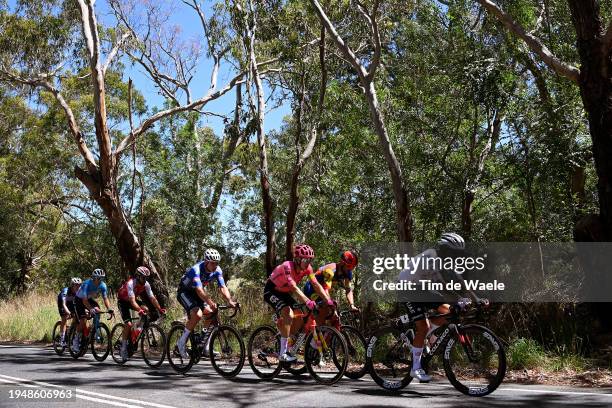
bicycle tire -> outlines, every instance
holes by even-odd
[[[389,391],[396,391],[406,387],[412,380],[410,374],[411,360],[410,349],[404,350],[403,342],[400,337],[402,333],[399,329],[395,327],[388,326],[376,330],[369,339],[366,353],[367,369],[370,375],[379,386]],[[396,364],[407,369],[407,373],[396,376]],[[386,378],[385,368],[391,371],[392,379]],[[390,341],[391,351],[388,344],[382,344],[383,340],[385,342]],[[404,353],[410,355],[410,360],[403,356]]]
[[[155,368],[160,367],[164,360],[166,353],[166,338],[163,330],[158,324],[150,324],[143,331],[140,337],[140,346],[144,362],[150,367]],[[155,358],[151,358],[156,355],[154,353],[150,353],[151,347],[154,347],[161,351],[161,356]],[[149,348],[145,348],[148,343]]]
[[[280,336],[277,329],[268,325],[264,325],[255,329],[249,338],[247,349],[247,353],[250,367],[259,378],[266,379],[272,379],[278,375],[282,369],[280,361]],[[262,334],[265,334],[263,345],[255,344],[256,339]],[[263,367],[268,367],[271,371],[264,371],[258,367],[258,363]]]
[[[309,373],[317,383],[325,385],[332,385],[339,381],[344,376],[348,362],[348,349],[344,337],[339,331],[332,327],[328,326],[319,326],[315,328],[326,340],[322,346],[324,356],[320,356],[318,350],[314,349],[310,342],[313,338],[313,333],[309,334],[306,340],[305,357],[305,363]],[[325,377],[314,370],[316,365],[320,367],[319,363],[326,360],[330,357],[332,361],[329,366],[333,365],[339,371],[330,377]],[[339,350],[344,356],[341,363],[337,363]],[[333,337],[331,340],[329,337]]]
[[[351,379],[358,379],[363,377],[367,372],[367,364],[366,355],[367,345],[366,340],[359,330],[352,326],[346,325],[341,325],[341,332],[344,336],[348,348],[349,358],[349,364],[346,369],[345,376]],[[359,354],[363,354],[360,357]]]
[[[57,355],[61,356],[65,352],[66,346],[62,346],[61,343],[61,321],[57,321],[54,326],[52,332],[52,345],[54,350]]]
[[[470,324],[459,327],[459,333],[454,333],[452,337],[446,342],[444,349],[444,367],[447,378],[456,389],[466,395],[476,397],[481,397],[492,393],[502,382],[505,376],[507,363],[504,349],[502,344],[498,337],[489,329],[483,326],[475,324]],[[461,351],[465,352],[468,346],[473,347],[475,338],[479,334],[481,334],[480,344],[491,347],[493,352],[491,356],[496,355],[497,370],[493,376],[490,375],[486,376],[491,381],[484,386],[469,386],[458,380],[451,361],[454,355],[453,349],[456,345],[457,354]]]
[[[81,357],[86,353],[87,348],[88,347],[83,345],[84,341],[82,333],[81,334],[80,348],[78,353],[74,352],[72,346],[75,334],[76,335],[77,335],[76,326],[72,326],[69,331],[68,342],[68,347],[69,353],[73,359],[77,359]],[[87,342],[84,343],[87,344]]]
[[[90,333],[90,338],[92,355],[97,361],[101,362],[105,360],[110,352],[111,347],[110,340],[110,332],[107,325],[101,322],[98,325],[98,329],[100,332],[100,343],[98,341],[96,334],[93,330]],[[100,349],[96,349],[96,344],[100,344],[104,345],[106,346]]]
[[[244,365],[246,355],[244,342],[240,333],[234,327],[227,325],[219,325],[210,335],[210,341],[209,352],[211,364],[217,373],[226,378],[232,378],[239,374]],[[238,343],[233,346],[238,346],[239,350],[237,365],[228,371],[224,370],[221,363],[221,357],[227,354],[228,350],[232,350],[232,345],[226,343],[230,332],[234,337],[234,341]],[[217,350],[221,354],[216,355]]]
[[[194,363],[193,348],[192,346],[193,342],[193,333],[190,333],[188,340],[185,345],[187,353],[189,354],[189,358],[186,362],[180,355],[176,343],[183,333],[185,329],[185,325],[182,324],[178,325],[174,325],[169,332],[166,338],[166,356],[171,367],[179,374],[184,374],[191,369]]]

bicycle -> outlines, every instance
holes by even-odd
[[[335,328],[328,326],[317,326],[315,318],[316,309],[308,310],[304,304],[299,304],[293,309],[301,311],[295,316],[302,318],[303,325],[294,336],[295,340],[288,350],[291,355],[303,355],[306,369],[317,383],[328,385],[334,384],[341,379],[346,370],[349,358],[347,345],[344,336]],[[272,379],[278,375],[283,368],[292,373],[292,368],[290,364],[282,364],[280,360],[280,334],[275,326],[264,325],[257,328],[249,338],[248,347],[248,353],[249,363],[255,374],[262,379]]]
[[[504,349],[498,337],[487,327],[477,324],[463,324],[467,320],[473,320],[480,316],[483,311],[483,306],[477,306],[462,312],[453,307],[449,314],[428,314],[429,317],[444,317],[448,320],[427,337],[421,360],[422,368],[427,371],[433,357],[437,354],[442,354],[444,369],[446,376],[454,387],[464,394],[472,396],[484,396],[494,391],[502,383],[506,370],[506,358]],[[402,315],[389,326],[381,328],[374,332],[369,341],[366,355],[370,374],[378,385],[388,390],[396,391],[405,387],[412,381],[410,370],[412,365],[411,356],[412,341],[414,340],[414,322],[409,320],[407,315]]]
[[[102,312],[102,311],[93,316],[88,314],[86,318],[88,320],[93,319],[94,323],[93,330],[86,323],[80,337],[80,345],[78,354],[72,348],[73,340],[76,333],[77,326],[72,327],[69,333],[68,347],[70,354],[74,359],[78,359],[86,354],[88,346],[91,345],[92,356],[98,361],[104,361],[110,352],[110,335],[108,327],[105,323],[100,322],[100,314],[108,314],[109,316],[107,320],[114,318],[114,312]]]
[[[52,346],[56,354],[60,356],[64,353],[67,347],[69,347],[68,339],[70,331],[78,323],[78,319],[77,319],[71,314],[67,319],[71,320],[69,325],[66,329],[67,334],[64,338],[64,344],[62,344],[61,339],[61,320],[58,320],[55,324],[52,330]],[[65,323],[68,325],[68,322]]]
[[[111,355],[114,361],[121,365],[125,363],[121,356],[122,335],[127,322],[131,322],[135,320],[140,320],[140,327],[133,327],[127,342],[127,346],[128,356],[131,358],[138,349],[139,344],[144,361],[149,367],[158,368],[162,364],[165,357],[166,349],[166,337],[164,331],[158,324],[151,322],[148,314],[144,314],[141,318],[130,318],[124,323],[117,323],[113,328],[111,332]]]
[[[360,318],[355,316],[360,313],[356,311],[343,311],[339,313],[335,309],[326,317],[326,321],[343,335],[347,345],[349,360],[344,375],[351,379],[358,379],[362,377],[367,373],[366,354],[367,343],[365,338],[356,327],[349,324],[354,323]],[[286,367],[285,370],[296,376],[306,373],[307,369],[303,361],[299,361]],[[291,341],[295,342],[295,336],[291,336]],[[345,319],[351,323],[344,324]],[[304,354],[297,354],[299,356]]]
[[[202,328],[199,333],[195,331],[190,334],[185,346],[185,350],[190,355],[188,360],[183,359],[179,352],[177,344],[185,329],[185,325],[181,323],[174,324],[168,335],[166,350],[169,363],[176,372],[182,374],[187,372],[204,357],[206,346],[209,342],[208,353],[211,364],[217,373],[226,378],[232,378],[239,374],[245,363],[245,346],[241,334],[237,329],[230,325],[221,324],[218,317],[219,311],[230,309],[229,305],[218,305],[214,312],[204,319],[211,322],[208,326]],[[239,303],[228,318],[234,318],[240,309]]]

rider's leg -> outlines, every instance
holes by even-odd
[[[185,345],[188,337],[202,317],[202,310],[199,306],[195,308],[191,309],[189,315],[189,319],[186,324],[186,327],[180,339],[178,344]]]
[[[212,324],[212,320],[208,318],[213,312],[212,308],[208,305],[206,305],[203,309],[203,314],[204,318],[203,325],[207,330],[208,328]],[[204,355],[208,355],[209,353],[211,337],[210,334],[207,339],[207,341],[204,347]]]
[[[64,340],[66,331],[67,315],[61,315],[60,331],[61,335],[61,341],[63,342]]]
[[[277,326],[279,330],[281,337],[280,341],[281,343],[281,347],[280,354],[282,355],[287,352],[287,343],[289,335],[290,335],[294,316],[292,309],[288,306],[284,306],[281,310],[280,317],[277,321]]]

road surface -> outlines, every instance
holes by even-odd
[[[187,376],[176,375],[166,362],[159,370],[148,368],[139,358],[129,362],[124,366],[117,366],[110,357],[103,363],[96,362],[89,354],[75,362],[69,355],[59,357],[48,347],[13,345],[0,345],[0,407],[46,408],[51,407],[137,407],[141,408],[238,407],[451,407],[612,407],[612,388],[596,389],[503,384],[494,394],[481,398],[468,397],[461,394],[445,381],[427,384],[411,384],[399,394],[390,394],[380,388],[367,376],[358,381],[343,380],[331,387],[317,385],[307,375],[298,378],[288,375],[283,375],[271,382],[260,381],[247,366],[236,379],[226,380],[217,375],[209,364],[204,362],[193,368]],[[72,399],[54,402],[9,399],[9,390],[54,389],[74,392]]]

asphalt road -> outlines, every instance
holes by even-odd
[[[98,363],[89,354],[76,361],[69,356],[59,357],[49,348],[14,345],[0,345],[0,407],[46,408],[51,407],[146,407],[161,408],[180,407],[249,407],[253,406],[284,407],[494,407],[612,407],[612,388],[603,389],[533,386],[505,384],[491,395],[481,398],[463,396],[445,381],[427,384],[411,384],[399,394],[393,395],[380,388],[368,377],[358,381],[344,380],[331,387],[317,385],[307,376],[297,378],[289,375],[283,375],[271,382],[260,381],[250,370],[247,365],[235,380],[226,380],[218,376],[205,361],[194,367],[187,376],[176,375],[166,363],[158,370],[149,369],[141,360],[136,359],[123,366],[116,365],[110,357],[104,362]],[[72,391],[73,396],[71,400],[41,401],[9,399],[11,390],[15,397],[17,389],[22,393],[28,389]]]

